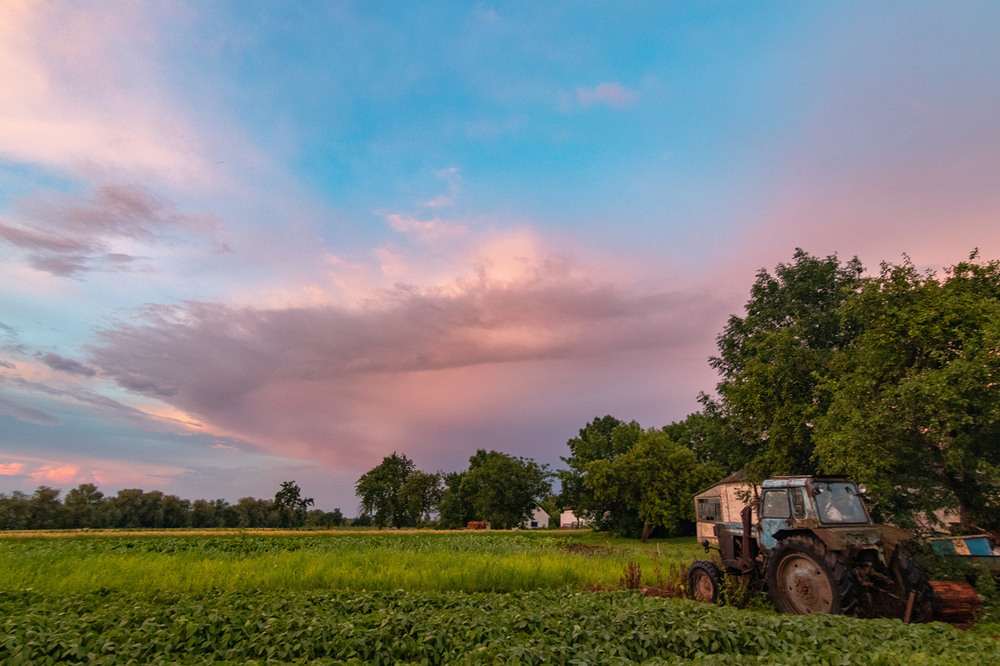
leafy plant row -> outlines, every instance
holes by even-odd
[[[162,532],[152,532],[145,534],[119,536],[78,534],[62,538],[28,537],[13,539],[0,539],[0,552],[15,551],[29,554],[70,551],[81,554],[104,553],[180,553],[193,552],[226,555],[248,555],[305,550],[319,552],[355,552],[367,550],[387,550],[403,552],[440,552],[517,553],[547,547],[565,547],[571,541],[546,534],[506,533],[477,534],[372,532],[320,534],[302,533],[298,534],[242,533],[214,535],[210,532],[175,536]]]
[[[863,620],[828,616],[794,617],[758,614],[684,601],[644,597],[634,592],[590,593],[549,590],[515,594],[447,592],[308,593],[214,592],[203,594],[159,593],[147,596],[109,591],[55,597],[28,590],[0,592],[0,617],[3,625],[0,664],[92,663],[249,663],[282,662],[382,664],[421,663],[623,664],[636,662],[753,664],[758,663],[839,664],[999,663],[998,641],[964,634],[944,625],[906,625],[894,620]]]

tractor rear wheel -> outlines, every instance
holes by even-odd
[[[897,547],[890,563],[890,571],[893,584],[892,593],[902,602],[903,614],[908,603],[910,592],[914,593],[914,603],[910,618],[911,622],[930,622],[933,618],[933,591],[924,570],[908,551],[901,547]]]
[[[838,614],[851,612],[856,600],[856,584],[853,574],[840,553],[828,550],[822,541],[810,535],[792,535],[782,540],[768,557],[766,576],[769,597],[780,612],[792,614],[806,614],[821,613]]]
[[[723,575],[718,566],[711,561],[696,561],[690,567],[688,573],[688,597],[694,600],[709,603],[717,603],[720,597]]]

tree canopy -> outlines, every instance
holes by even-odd
[[[641,538],[645,542],[657,527],[665,528],[669,532],[675,532],[694,523],[693,495],[721,477],[720,467],[714,464],[700,462],[694,451],[676,442],[663,430],[649,429],[640,434],[636,443],[629,450],[612,460],[607,458],[595,460],[588,465],[585,485],[592,490],[596,501],[600,503],[614,504],[634,515],[642,522]]]
[[[471,520],[485,521],[498,528],[509,528],[517,526],[529,519],[536,505],[540,504],[551,492],[550,473],[545,465],[540,465],[530,459],[517,457],[496,451],[479,449],[469,460],[467,471],[446,475],[445,480],[447,487],[441,498],[440,511],[442,523],[452,527],[461,527]]]
[[[258,527],[325,526],[339,524],[344,520],[339,508],[330,513],[317,510],[302,513],[313,502],[311,498],[302,498],[300,488],[292,481],[284,482],[274,500],[243,497],[234,506],[222,499],[191,501],[155,490],[124,489],[112,496],[106,496],[94,484],[84,483],[68,491],[60,503],[61,491],[42,485],[31,495],[17,491],[7,495],[0,493],[0,529],[105,528],[169,528]]]
[[[294,480],[282,482],[280,490],[276,493],[273,504],[282,527],[296,527],[304,524],[307,516],[308,507],[314,505],[314,499],[301,497],[301,490]]]
[[[564,505],[573,509],[576,516],[593,521],[599,529],[622,534],[638,533],[641,528],[641,521],[625,499],[609,493],[596,493],[593,485],[587,482],[591,465],[597,461],[612,463],[620,456],[626,453],[637,443],[643,429],[637,421],[625,422],[610,415],[594,419],[581,428],[577,436],[567,442],[571,455],[562,459],[568,468],[559,472],[562,488],[561,498]]]
[[[611,416],[595,418],[567,443],[572,455],[563,459],[569,468],[559,473],[563,483],[562,502],[573,509],[576,515],[587,518],[599,529],[625,536],[641,536],[645,541],[658,527],[670,533],[685,533],[694,525],[693,494],[717,480],[728,470],[712,458],[723,454],[732,436],[717,414],[698,413],[661,429],[645,429],[636,421],[625,422]]]
[[[743,444],[740,456],[751,482],[776,474],[825,472],[849,474],[869,487],[874,506],[884,517],[906,525],[916,510],[929,515],[941,508],[958,508],[964,524],[998,525],[1000,439],[1000,349],[1000,262],[982,262],[977,255],[938,273],[918,271],[907,259],[898,264],[884,263],[878,275],[865,277],[857,258],[842,264],[836,256],[817,258],[798,250],[791,264],[780,264],[773,275],[763,270],[757,276],[744,317],[733,316],[718,339],[719,355],[710,360],[721,376],[715,399],[706,399],[706,406],[719,412]]]
[[[835,255],[820,259],[798,249],[791,264],[779,264],[772,275],[763,269],[758,273],[744,317],[732,316],[717,340],[719,352],[709,363],[722,375],[716,388],[720,402],[712,407],[718,409],[748,449],[744,459],[749,478],[758,481],[770,475],[808,473],[816,466],[813,460],[813,421],[824,406],[817,403],[819,378],[825,373],[835,352],[849,343],[856,333],[852,328],[843,326],[840,311],[846,299],[861,282],[863,267],[856,258],[843,265]]]
[[[843,320],[859,332],[851,344],[838,351],[818,389],[828,409],[817,417],[815,460],[822,471],[847,471],[867,484],[888,515],[905,516],[919,510],[929,514],[941,507],[957,507],[963,524],[996,524],[999,498],[997,473],[1000,457],[1000,262],[979,263],[975,256],[945,271],[943,277],[917,271],[908,261],[898,265],[883,264],[880,275],[867,280],[843,307]]]
[[[417,470],[414,462],[404,455],[393,452],[392,455],[384,457],[381,463],[360,477],[356,485],[356,494],[360,499],[363,512],[372,516],[373,522],[379,527],[390,525],[398,528],[406,526],[410,518],[410,512],[407,500],[403,495],[402,490],[409,476]]]

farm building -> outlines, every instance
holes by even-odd
[[[588,519],[577,517],[570,508],[561,512],[560,517],[560,528],[574,528],[590,526],[593,522]]]
[[[530,519],[524,522],[521,526],[525,529],[543,529],[549,527],[550,520],[550,516],[545,510],[538,506],[536,506]]]
[[[753,492],[752,486],[745,482],[745,476],[743,472],[736,472],[695,495],[695,501],[697,528],[697,537],[699,541],[706,539],[715,542],[714,529],[714,522],[730,522],[737,523],[741,521],[740,514],[745,505],[737,493],[743,491]],[[753,520],[757,519],[755,510]]]

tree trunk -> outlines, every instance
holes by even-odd
[[[645,543],[648,541],[649,537],[655,528],[655,525],[645,521],[641,537],[641,542]]]

